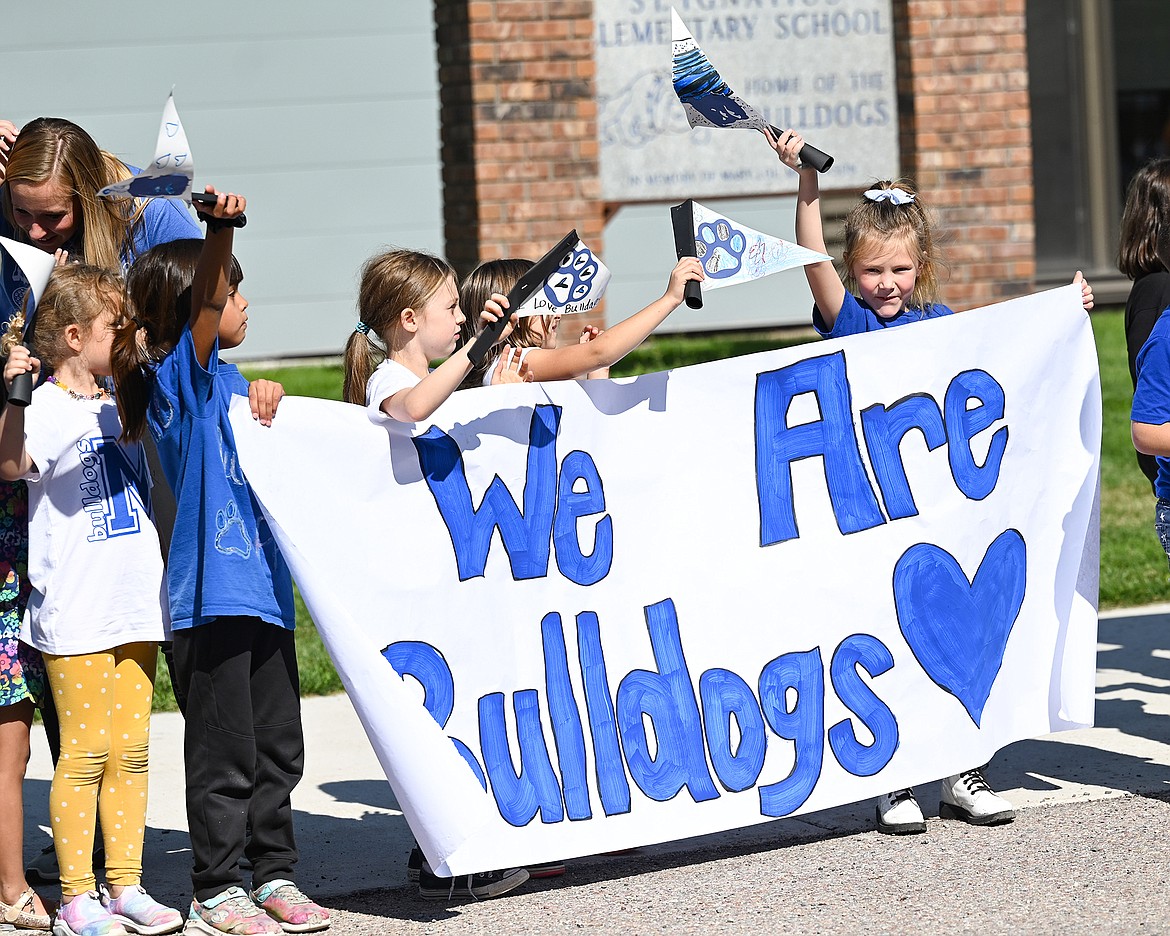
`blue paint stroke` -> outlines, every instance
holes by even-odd
[[[136,197],[182,196],[187,190],[191,181],[187,175],[173,174],[168,176],[152,177],[138,176],[131,180],[128,189],[129,194]]]
[[[722,279],[734,276],[742,270],[742,259],[747,248],[747,240],[743,232],[734,227],[730,221],[721,218],[711,222],[704,222],[698,226],[696,233],[696,255],[701,261],[706,275],[715,279]]]
[[[894,598],[900,629],[914,655],[928,676],[939,686],[959,700],[977,727],[1003,660],[1009,635],[1021,609],[1026,583],[1026,545],[1019,532],[1011,528],[998,536],[988,549],[973,579],[969,582],[957,561],[942,548],[921,542],[909,548],[897,562],[893,577]]]

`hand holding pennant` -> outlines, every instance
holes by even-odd
[[[7,238],[0,237],[0,248],[21,270],[29,284],[29,290],[25,302],[25,321],[22,341],[31,353],[33,349],[30,341],[35,320],[35,312],[56,263],[55,255]],[[31,402],[32,388],[32,373],[24,373],[13,379],[7,402],[19,406],[27,406]]]
[[[672,75],[674,90],[683,106],[690,127],[705,126],[755,129],[764,132],[768,127],[778,138],[783,131],[770,125],[758,111],[733,92],[699,48],[676,10],[672,9]],[[825,173],[834,163],[833,157],[806,143],[799,154],[802,163]]]
[[[213,207],[216,203],[216,195],[193,192],[194,176],[194,162],[184,129],[176,108],[172,89],[165,103],[154,157],[140,173],[128,179],[107,186],[98,191],[97,196],[111,198],[121,197],[166,198]],[[242,215],[230,222],[232,226],[243,227],[247,219]]]
[[[799,266],[831,260],[830,256],[755,230],[689,199],[679,205],[670,208],[677,257],[694,256],[702,262],[707,289],[714,289],[749,281]],[[689,281],[684,296],[686,303],[692,309],[702,308],[703,303],[698,281]]]
[[[537,315],[564,315],[590,311],[600,303],[611,279],[611,272],[583,241],[578,241],[562,254],[558,265],[515,311],[518,317]]]
[[[575,229],[570,232],[527,271],[507,294],[508,308],[500,319],[484,327],[468,349],[468,356],[474,366],[481,364],[505,328],[513,313],[526,304],[540,286],[560,269],[566,261],[571,262],[575,246],[581,242]],[[531,314],[541,314],[538,309]]]

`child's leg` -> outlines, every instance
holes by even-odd
[[[110,749],[114,695],[114,658],[111,650],[98,653],[64,656],[44,655],[50,690],[56,704],[61,726],[61,755],[56,767],[50,793],[50,808],[63,897],[67,899],[96,889],[92,865],[92,851],[98,797]]]
[[[32,700],[26,697],[20,701],[0,707],[0,900],[9,905],[15,905],[28,887],[23,868],[23,782],[30,751],[29,733],[34,711]],[[45,906],[35,897],[35,911],[45,914]]]
[[[149,728],[158,645],[153,642],[137,642],[114,648],[113,711],[109,762],[106,769],[99,804],[101,822],[106,849],[106,878],[115,897],[123,887],[140,883],[142,872],[142,855],[147,806],[149,756]]]
[[[246,837],[248,805],[255,782],[256,752],[250,683],[252,662],[251,647],[254,628],[251,618],[217,618],[196,627],[175,632],[173,647],[177,674],[187,696],[184,742],[187,812],[194,861],[192,875],[195,898],[202,903],[241,883],[239,864]]]
[[[303,775],[304,747],[300,713],[299,681],[293,632],[261,621],[256,621],[251,690],[257,751],[256,784],[250,806],[251,837],[245,851],[253,865],[253,889],[272,881],[293,879],[293,868],[298,858],[294,837],[291,792]]]

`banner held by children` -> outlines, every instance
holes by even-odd
[[[627,379],[511,385],[458,392],[426,426],[374,425],[361,407],[290,397],[270,430],[252,421],[244,400],[232,414],[241,460],[414,833],[438,874],[457,874],[588,854],[739,827],[852,802],[969,769],[1013,741],[1093,723],[1096,569],[1085,560],[1100,458],[1100,389],[1092,333],[1075,286],[921,324]]]

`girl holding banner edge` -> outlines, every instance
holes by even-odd
[[[882,181],[867,190],[845,218],[841,274],[829,260],[805,265],[804,269],[814,300],[813,325],[822,337],[841,337],[953,314],[953,310],[938,301],[941,258],[936,246],[932,220],[911,183]],[[941,780],[939,816],[958,820],[987,827],[1011,822],[1016,815],[1010,803],[992,790],[978,767]],[[819,196],[819,178],[815,169],[801,165],[799,153],[804,143],[802,136],[790,128],[777,136],[765,129],[765,135],[782,162],[799,173],[796,218],[796,238],[798,245],[822,252],[826,252]],[[913,834],[927,831],[924,815],[911,789],[901,789],[882,796],[876,803],[877,830],[887,834]],[[1081,284],[1083,306],[1087,312],[1093,307],[1093,290],[1078,270],[1072,282]]]
[[[421,251],[394,249],[371,257],[364,266],[359,287],[359,319],[345,346],[344,401],[365,407],[371,421],[415,423],[427,418],[454,393],[473,366],[467,352],[473,341],[466,341],[456,351],[465,317],[459,302],[455,271],[445,260]],[[416,879],[423,899],[483,899],[501,896],[524,884],[530,876],[524,868],[501,869],[454,878],[435,876],[416,843],[408,861],[408,879]],[[507,298],[497,293],[481,314],[483,322],[495,322],[501,317],[499,303]],[[430,361],[446,358],[437,368],[430,369]],[[370,339],[373,333],[380,346]]]

